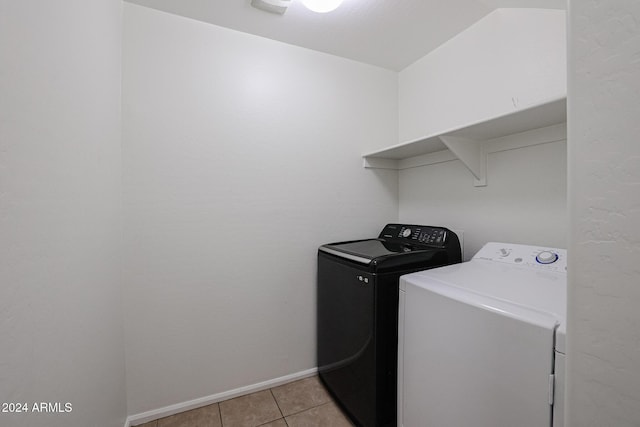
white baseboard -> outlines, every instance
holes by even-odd
[[[141,413],[128,416],[123,427],[129,427],[141,424],[178,413],[219,402],[247,394],[264,390],[297,380],[313,376],[317,373],[317,368],[313,368],[308,370],[298,372],[262,382],[219,393],[188,401],[167,406],[157,409]]]

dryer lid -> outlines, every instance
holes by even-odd
[[[405,253],[414,251],[417,247],[411,245],[394,242],[390,242],[380,239],[370,239],[368,240],[364,240],[325,245],[342,252],[349,253],[371,259],[382,256],[393,255],[400,253]]]
[[[409,263],[416,262],[417,259],[429,259],[433,253],[438,253],[444,251],[421,245],[414,245],[382,239],[367,239],[365,240],[351,241],[324,245],[319,248],[320,251],[366,265],[375,264],[381,264],[385,259],[402,257],[404,263]]]
[[[502,312],[506,315],[537,323],[552,319],[557,324],[556,349],[561,352],[565,352],[566,318],[566,251],[561,249],[491,242],[485,245],[472,260],[464,263],[402,276],[399,287],[404,290],[410,285],[427,288],[455,299],[463,300],[469,304],[491,310]],[[559,254],[558,262],[546,265],[536,261],[536,255],[542,251],[552,251]],[[506,248],[505,254],[501,251]]]

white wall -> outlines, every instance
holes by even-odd
[[[393,72],[125,3],[124,62],[124,174],[126,222],[126,279],[127,377],[130,415],[260,382],[315,367],[315,296],[316,252],[318,245],[339,239],[364,238],[377,234],[384,223],[397,220],[397,172],[363,170],[360,153],[395,140],[397,129],[397,79]]]
[[[566,139],[556,141],[524,148],[496,152],[488,155],[487,163],[488,175],[486,187],[474,187],[472,175],[459,160],[400,171],[399,178],[400,221],[410,223],[427,223],[464,231],[464,258],[468,261],[487,241],[497,241],[566,248]]]
[[[565,12],[561,10],[525,9],[498,9],[485,17],[432,52],[399,73],[399,137],[401,142],[410,140],[504,114],[542,101],[564,96],[566,92]]]
[[[0,8],[0,402],[27,402],[30,410],[35,402],[72,403],[72,413],[0,415],[0,425],[7,427],[122,426],[126,413],[123,334],[121,303],[121,118],[120,109],[122,5],[117,0],[48,2],[23,0],[16,2],[2,1]]]
[[[516,9],[498,9],[399,74],[400,141],[404,141],[468,124],[561,96],[566,92],[565,12],[557,10]],[[566,248],[566,138],[561,127],[555,126],[552,133],[547,129],[500,139],[494,142],[504,148],[488,155],[487,187],[474,187],[472,176],[459,160],[402,170],[399,175],[399,217],[401,222],[428,223],[464,231],[464,256],[467,260],[487,241],[500,241]],[[543,142],[547,143],[510,150],[516,141]]]
[[[640,260],[640,120],[640,29],[637,24],[640,20],[640,8],[636,0],[608,0],[597,2],[576,1],[570,1],[569,14],[569,203],[570,218],[568,316],[568,380],[567,425],[571,427],[608,426],[624,427],[640,425]]]

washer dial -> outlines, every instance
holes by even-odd
[[[412,230],[409,228],[407,228],[402,231],[402,237],[407,238],[412,234]]]
[[[543,252],[539,252],[536,256],[536,261],[540,263],[541,264],[551,264],[557,261],[559,256],[555,253],[550,251],[541,251]]]

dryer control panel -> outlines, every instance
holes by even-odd
[[[533,246],[507,243],[489,242],[483,246],[473,258],[491,261],[525,266],[534,269],[538,269],[566,273],[567,265],[567,253],[565,249]]]

